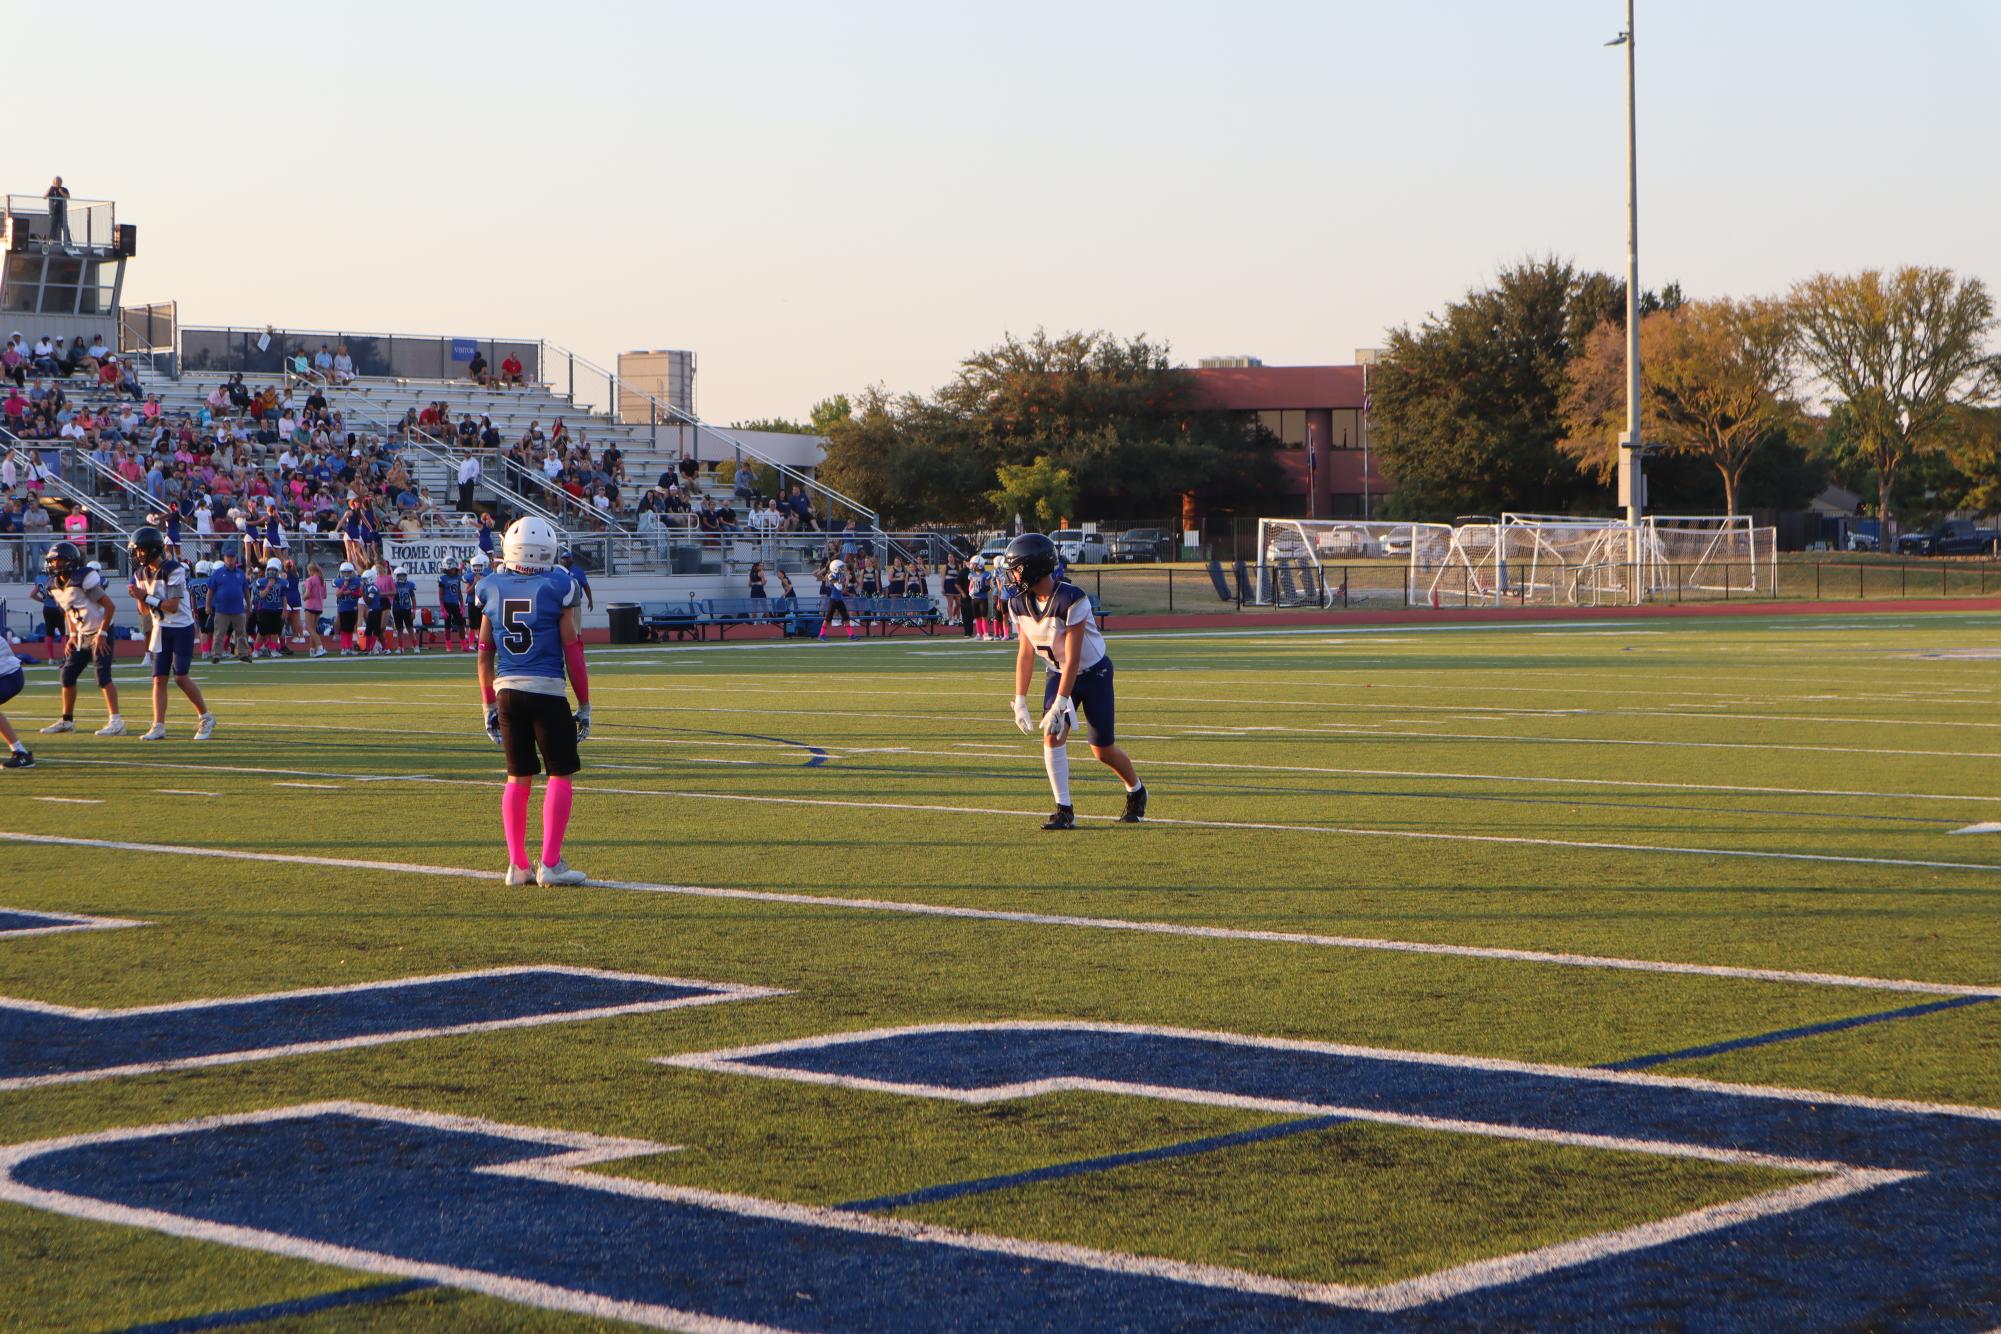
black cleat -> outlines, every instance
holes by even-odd
[[[1058,805],[1053,813],[1040,827],[1046,831],[1070,830],[1075,828],[1075,819],[1072,806]]]
[[[0,766],[9,769],[30,769],[35,767],[35,761],[31,752],[24,750],[11,752],[8,757]]]
[[[1137,823],[1143,820],[1146,813],[1148,796],[1146,788],[1143,784],[1136,789],[1127,793],[1124,812],[1119,818],[1119,822],[1128,823]]]

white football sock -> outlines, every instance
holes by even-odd
[[[1071,806],[1069,764],[1067,745],[1051,746],[1044,745],[1043,750],[1046,769],[1057,805]]]

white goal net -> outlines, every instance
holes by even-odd
[[[1744,516],[1653,516],[1631,526],[1622,519],[1505,513],[1496,521],[1452,525],[1334,520],[1260,519],[1252,602],[1263,606],[1328,607],[1357,605],[1502,606],[1598,606],[1772,595],[1776,590],[1776,531]]]

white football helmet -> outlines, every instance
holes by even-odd
[[[394,568],[393,573],[396,578],[404,578],[408,576],[408,571],[406,566],[399,565]]]
[[[266,559],[265,568],[267,571],[276,572],[282,571],[282,561],[275,557]]]
[[[844,571],[846,567],[844,561],[837,558],[829,562],[828,568],[830,573],[834,574],[838,574]]]
[[[93,572],[102,573],[102,563],[94,560],[87,563],[86,569]]]
[[[469,558],[468,565],[475,570],[484,570],[488,568],[490,563],[489,559],[483,551],[477,551]]]
[[[518,571],[533,572],[548,570],[557,564],[561,543],[553,527],[539,517],[527,516],[515,520],[506,530],[502,544],[502,558],[506,565]]]
[[[352,562],[344,561],[339,565],[339,573],[343,575],[352,575],[356,573],[356,568]]]
[[[977,553],[969,558],[969,565],[975,569],[984,569],[985,565],[985,559]]]
[[[199,560],[195,563],[195,572],[197,576],[205,576],[211,573],[213,566],[211,561],[205,559]]]

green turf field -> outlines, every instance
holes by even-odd
[[[0,996],[52,1005],[123,1008],[515,965],[569,965],[778,989],[785,994],[644,1014],[0,1091],[0,1144],[338,1098],[680,1146],[593,1170],[637,1180],[823,1207],[1029,1173],[1031,1179],[875,1210],[876,1216],[1323,1285],[1377,1285],[1643,1225],[1806,1181],[1792,1168],[1358,1121],[1298,1130],[1299,1112],[1081,1091],[971,1104],[665,1065],[654,1058],[894,1026],[1039,1019],[1141,1025],[1578,1067],[1633,1061],[1949,1000],[1954,1008],[1646,1064],[1650,1074],[2001,1109],[2001,928],[2001,836],[1953,832],[2001,816],[2001,614],[1972,613],[1267,631],[1111,632],[1123,736],[1153,794],[1148,824],[1118,826],[1119,784],[1074,746],[1079,831],[1040,833],[1049,800],[1036,749],[1006,718],[1013,647],[938,639],[593,650],[594,714],[566,857],[612,887],[503,889],[496,749],[482,736],[470,657],[276,663],[202,669],[219,731],[199,746],[177,695],[165,744],[92,738],[99,709],[86,687],[77,735],[32,737],[40,767],[0,777],[0,909],[134,919],[144,927],[0,938]],[[583,1327],[593,1320],[444,1286],[396,1289],[381,1275],[0,1203],[0,1326],[103,1330],[277,1304],[286,1328]],[[52,674],[38,668],[6,712],[25,733],[54,717]],[[126,717],[144,722],[143,686],[128,668]],[[271,860],[181,855],[168,848],[277,855]]]

